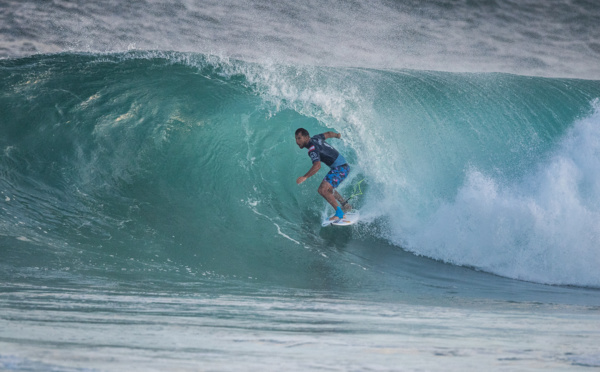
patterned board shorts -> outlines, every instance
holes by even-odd
[[[331,184],[333,188],[337,188],[340,183],[346,178],[349,173],[349,164],[345,164],[340,166],[332,168],[327,174],[323,180]]]

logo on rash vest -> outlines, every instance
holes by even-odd
[[[309,153],[311,151],[315,151],[315,146],[314,145],[312,146],[308,149]]]

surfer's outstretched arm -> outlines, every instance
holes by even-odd
[[[298,178],[297,180],[297,184],[300,184],[304,182],[308,178],[312,176],[318,172],[320,170],[321,166],[321,162],[319,161],[315,161],[310,169],[305,175]]]
[[[341,134],[339,133],[337,133],[329,131],[324,133],[323,133],[326,139],[329,138],[341,138]]]

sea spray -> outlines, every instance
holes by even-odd
[[[468,169],[466,178],[453,201],[445,203],[409,238],[407,247],[415,252],[456,264],[473,266],[479,269],[514,278],[552,284],[573,284],[596,287],[600,284],[600,274],[594,268],[600,266],[600,256],[598,252],[600,233],[600,103],[596,100],[592,102],[593,112],[588,116],[577,120],[550,152],[531,172],[516,180],[508,182],[494,175],[488,175],[477,169]],[[401,234],[399,229],[395,235],[397,239]]]

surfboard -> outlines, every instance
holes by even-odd
[[[360,217],[358,211],[353,211],[345,214],[344,218],[336,222],[332,222],[332,221],[328,219],[322,223],[323,227],[331,225],[340,226],[347,226],[352,225],[359,221]]]

